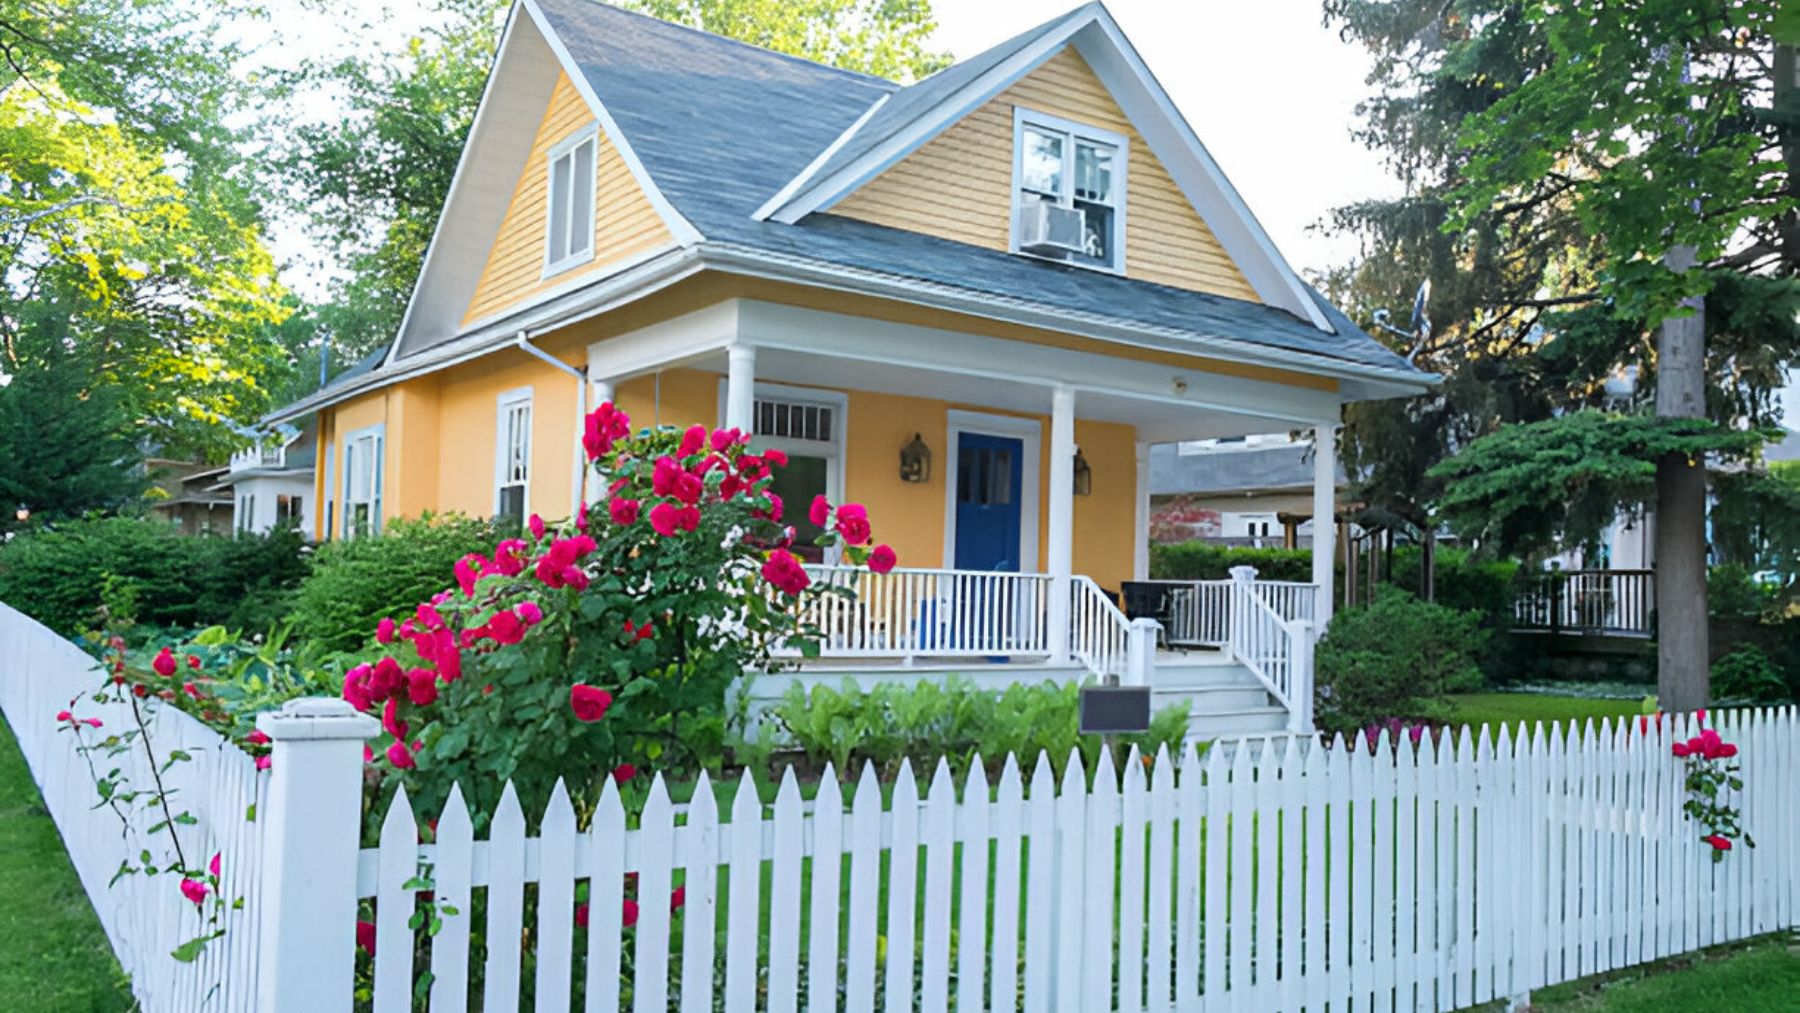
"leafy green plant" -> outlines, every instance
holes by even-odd
[[[349,651],[363,644],[382,617],[400,619],[419,602],[442,590],[458,558],[493,545],[498,535],[492,523],[456,515],[427,515],[418,519],[398,519],[385,523],[381,537],[331,541],[316,550],[311,574],[299,585],[293,600],[292,620],[297,636],[330,650]]]
[[[1785,680],[1764,651],[1753,644],[1741,643],[1714,663],[1711,669],[1711,688],[1714,699],[1752,703],[1785,703],[1792,701],[1792,694]]]
[[[1369,607],[1338,612],[1316,650],[1317,722],[1321,729],[1348,733],[1388,719],[1436,719],[1443,716],[1446,693],[1477,688],[1482,680],[1475,659],[1488,635],[1477,612],[1456,610],[1423,601],[1401,590],[1389,588],[1381,591]]]
[[[1228,579],[1230,568],[1246,565],[1256,567],[1260,579],[1284,581],[1311,581],[1311,551],[1270,548],[1237,548],[1196,541],[1171,544],[1153,544],[1150,549],[1151,574],[1154,579],[1177,580],[1211,580]]]
[[[943,681],[880,682],[864,689],[848,678],[841,687],[793,685],[769,713],[791,745],[818,767],[829,761],[841,773],[852,773],[865,762],[874,763],[884,776],[891,776],[903,758],[925,771],[946,758],[959,778],[977,754],[996,773],[1010,754],[1029,765],[1040,752],[1047,753],[1059,777],[1070,752],[1079,749],[1089,770],[1099,757],[1102,737],[1078,734],[1079,684],[1015,683],[1000,691],[983,690],[966,678],[953,676]],[[1188,708],[1183,704],[1158,711],[1147,733],[1118,737],[1120,750],[1136,745],[1148,756],[1163,746],[1178,750],[1187,732]]]
[[[183,535],[167,525],[140,518],[108,517],[70,521],[20,534],[0,548],[0,599],[64,634],[74,636],[89,626],[102,602],[102,587],[109,578],[121,592],[128,586],[135,600],[136,619],[145,625],[186,628],[216,624],[261,630],[278,621],[286,610],[287,597],[309,570],[301,536],[285,529],[258,536]]]
[[[1714,617],[1748,617],[1760,615],[1774,600],[1773,589],[1761,586],[1752,578],[1749,568],[1741,564],[1727,563],[1708,568],[1707,586],[1709,614]]]

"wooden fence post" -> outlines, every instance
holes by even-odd
[[[271,779],[263,813],[264,852],[257,955],[258,1009],[267,1013],[293,1013],[349,1010],[352,1001],[364,742],[379,732],[378,722],[339,699],[303,698],[287,702],[280,711],[259,715],[256,725],[272,739]]]

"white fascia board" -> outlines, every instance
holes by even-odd
[[[757,347],[778,349],[1046,387],[1069,385],[1079,390],[1305,424],[1336,422],[1341,402],[1336,393],[999,338],[744,299],[737,313],[737,342]]]
[[[898,300],[1011,323],[1033,326],[1131,346],[1347,379],[1354,378],[1386,382],[1407,393],[1422,393],[1441,381],[1434,375],[1356,363],[1318,354],[1271,347],[1223,335],[1211,335],[1126,323],[1105,316],[1043,306],[1021,299],[972,292],[956,287],[740,247],[706,244],[706,265],[716,270]]]
[[[741,331],[740,310],[742,300],[728,299],[671,319],[655,323],[634,331],[593,342],[588,347],[588,373],[590,382],[617,382],[650,372],[679,365],[737,342]]]
[[[1093,21],[1094,31],[1078,34],[1073,41],[1077,50],[1111,94],[1262,300],[1309,320],[1318,329],[1330,333],[1335,331],[1305,286],[1110,15],[1103,13]]]
[[[408,335],[421,301],[421,292],[435,275],[434,266],[440,258],[441,241],[466,174],[470,172],[475,141],[492,115],[492,102],[502,63],[512,53],[520,8],[516,1],[509,10],[484,83],[482,92],[446,196],[443,208],[437,220],[400,324],[383,361],[383,366],[393,361],[404,338]]]
[[[519,0],[561,65],[615,147],[639,186],[677,241],[684,246],[699,242],[703,236],[672,204],[661,191],[632,148],[628,139],[593,88],[579,65],[551,27],[535,0]]]
[[[262,421],[272,423],[289,420],[345,401],[368,391],[463,363],[514,343],[521,332],[533,337],[587,320],[643,298],[698,273],[702,269],[693,248],[669,247],[660,255],[632,269],[588,282],[524,312],[514,311],[465,332],[455,340],[368,373],[344,385],[319,391],[265,415]]]
[[[1092,23],[1104,10],[1094,3],[1091,11],[1043,37],[949,95],[859,159],[823,179],[808,184],[802,179],[789,184],[797,193],[787,203],[764,216],[769,219],[791,225],[813,211],[824,211],[983,105],[1058,52],[1078,30]]]

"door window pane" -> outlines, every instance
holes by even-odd
[[[790,455],[788,466],[772,469],[773,479],[770,488],[784,503],[783,523],[793,526],[796,532],[794,554],[809,562],[822,562],[824,549],[813,543],[823,534],[823,529],[810,523],[807,517],[808,509],[816,496],[827,493],[828,462],[825,457]]]

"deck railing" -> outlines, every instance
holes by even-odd
[[[1226,647],[1229,643],[1233,580],[1218,580],[1133,582],[1165,590],[1166,640],[1175,646]],[[1313,621],[1317,592],[1314,584],[1297,582],[1252,580],[1260,599],[1285,620]]]
[[[801,619],[820,640],[821,658],[896,658],[909,663],[921,658],[1047,658],[1054,650],[1048,621],[1052,578],[1047,574],[903,568],[879,575],[859,567],[814,564],[806,569],[815,582],[851,592],[824,596],[808,606]],[[1088,578],[1077,576],[1070,583],[1068,655],[1096,676],[1115,677],[1129,684],[1145,684],[1154,656],[1155,622],[1131,623],[1110,595]]]
[[[1570,570],[1532,575],[1514,600],[1514,625],[1517,629],[1581,635],[1604,635],[1628,637],[1651,637],[1654,633],[1654,573],[1650,570]]]

